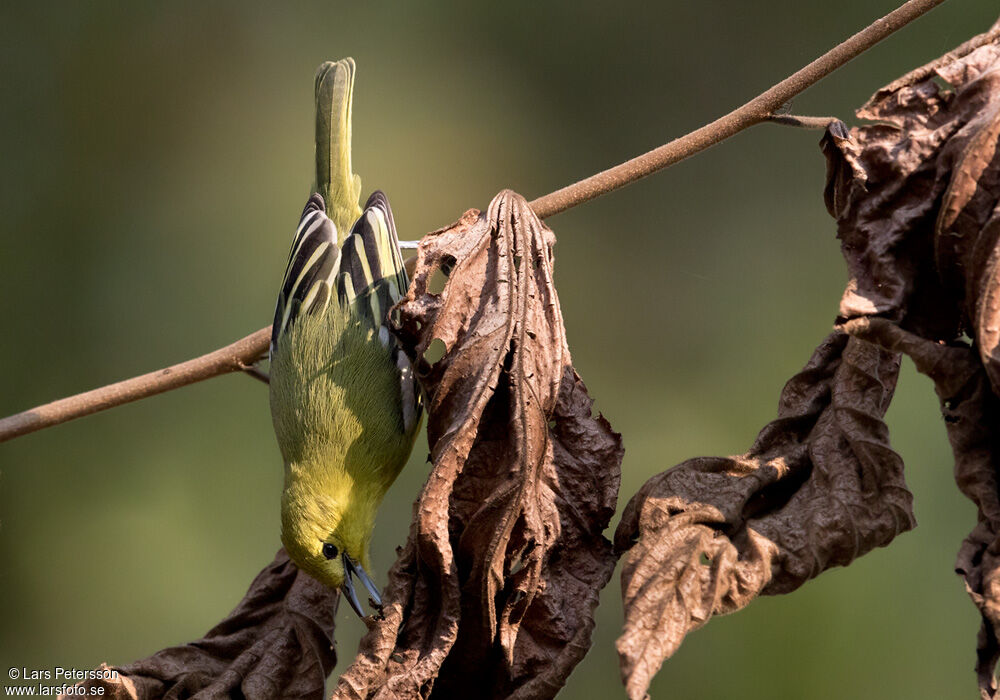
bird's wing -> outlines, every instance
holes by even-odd
[[[323,198],[317,194],[313,194],[308,201],[300,219],[289,257],[284,278],[277,302],[271,340],[271,352],[273,356],[278,339],[288,330],[299,315],[311,313],[325,309],[333,296],[334,281],[340,266],[341,254],[338,248],[336,227],[326,214]]]
[[[400,372],[402,408],[405,428],[408,433],[420,416],[420,397],[409,361],[398,347],[388,328],[388,312],[405,294],[409,284],[402,257],[391,209],[384,193],[376,190],[369,198],[360,217],[342,243],[341,258],[334,285],[339,303],[351,310],[354,316],[376,331],[380,342],[391,350],[392,358]]]
[[[386,317],[389,310],[406,292],[408,283],[390,206],[384,193],[376,191],[369,197],[363,212],[342,244],[342,258],[335,282],[338,299],[342,305],[353,309],[355,314],[378,332],[385,345],[387,336]]]

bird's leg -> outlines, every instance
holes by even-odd
[[[250,364],[240,362],[239,365],[242,371],[248,375],[266,384],[269,384],[269,374],[261,369],[258,365],[267,359],[266,355],[259,358],[254,362]]]

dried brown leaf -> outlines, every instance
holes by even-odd
[[[880,90],[856,114],[877,123],[852,128],[848,134],[841,128],[828,130],[822,144],[828,160],[827,207],[836,220],[851,279],[841,303],[841,316],[846,319],[880,315],[925,338],[951,340],[970,327],[989,332],[975,318],[992,315],[997,309],[977,311],[986,260],[995,246],[998,230],[996,205],[1000,191],[1000,149],[996,148],[1000,125],[1000,22],[988,32]],[[941,88],[934,78],[950,83],[950,89]],[[997,338],[992,339],[985,353],[996,347]]]
[[[505,190],[493,200],[486,215],[470,210],[454,225],[423,237],[415,273],[408,295],[398,306],[397,335],[413,361],[428,399],[428,433],[433,469],[416,504],[409,540],[389,573],[385,614],[364,639],[358,658],[340,679],[335,698],[469,697],[519,697],[544,698],[553,696],[588,649],[598,595],[612,573],[616,558],[603,535],[615,507],[622,454],[620,439],[601,416],[591,416],[592,402],[572,367],[552,275],[554,237],[518,195]],[[439,269],[450,273],[441,295],[427,291]],[[432,363],[426,358],[434,343],[444,343],[444,356]]]
[[[852,280],[840,306],[846,331],[910,355],[920,370],[934,379],[955,458],[955,475],[960,487],[979,507],[979,522],[961,548],[956,566],[984,620],[978,642],[977,670],[982,698],[993,698],[998,693],[994,670],[1000,656],[997,633],[1000,620],[1000,503],[997,488],[1000,369],[1000,61],[1000,21],[990,31],[880,90],[857,114],[881,123],[852,129],[850,134],[828,132],[823,143],[829,166],[827,205],[836,218]],[[957,339],[964,331],[975,339],[971,347]],[[949,84],[945,90],[934,79]]]
[[[271,564],[256,577],[244,598],[232,613],[198,641],[165,649],[145,659],[123,666],[106,667],[119,672],[117,679],[89,681],[80,684],[96,695],[122,700],[243,697],[248,699],[271,700],[275,698],[323,698],[326,680],[336,661],[334,646],[334,619],[339,596],[296,568],[282,548]]]
[[[905,486],[900,458],[891,450],[883,417],[893,393],[899,366],[898,356],[869,343],[834,332],[816,350],[806,367],[786,384],[779,403],[778,418],[763,429],[748,453],[736,457],[691,459],[649,480],[628,504],[615,537],[616,550],[627,551],[622,577],[626,624],[618,643],[623,678],[630,699],[643,698],[660,664],[676,650],[687,633],[705,624],[712,616],[737,611],[759,595],[788,593],[832,566],[842,566],[914,526],[910,494]]]

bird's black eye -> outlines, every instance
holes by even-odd
[[[338,548],[331,543],[324,543],[322,547],[322,554],[327,560],[331,560],[338,556],[339,552]]]

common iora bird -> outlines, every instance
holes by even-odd
[[[381,191],[373,192],[363,210],[358,206],[360,179],[351,172],[351,106],[355,68],[352,58],[323,64],[316,75],[316,186],[300,218],[277,303],[271,339],[270,400],[273,422],[286,469],[281,504],[282,541],[292,561],[323,584],[340,588],[358,616],[365,616],[351,577],[356,575],[377,607],[381,605],[379,591],[370,576],[369,546],[378,506],[410,455],[421,417],[421,402],[410,364],[386,326],[388,310],[406,293],[408,281],[388,200]]]

